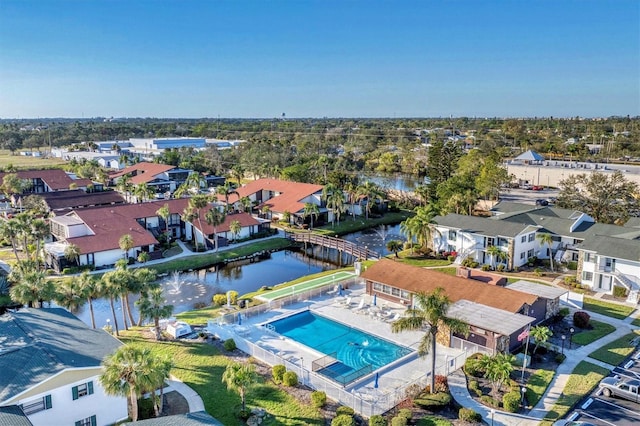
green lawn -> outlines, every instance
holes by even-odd
[[[534,372],[528,379],[526,389],[527,387],[526,397],[527,401],[530,406],[535,406],[544,394],[556,371],[539,369]]]
[[[583,346],[591,343],[615,331],[615,327],[609,324],[594,320],[590,320],[590,323],[594,329],[581,331],[573,336],[572,342],[578,345],[582,345]]]
[[[634,311],[633,307],[607,302],[602,300],[585,297],[584,300],[583,309],[589,311],[597,313],[617,319],[624,319],[630,315]]]
[[[449,420],[442,418],[430,416],[430,417],[421,418],[416,421],[416,425],[419,426],[452,426],[452,424]]]
[[[375,227],[380,225],[393,224],[397,224],[414,215],[413,212],[404,210],[397,212],[388,212],[379,218],[371,218],[367,220],[363,217],[357,216],[355,220],[351,217],[344,217],[339,224],[337,222],[333,227],[330,223],[321,227],[314,228],[314,231],[324,235],[332,235],[337,236],[362,230]]]
[[[553,407],[550,412],[546,414],[545,419],[553,421],[561,418],[567,414],[573,407],[578,402],[586,395],[592,391],[602,379],[608,375],[610,371],[601,367],[585,361],[581,361],[575,368],[569,378],[562,393]],[[540,424],[551,424],[546,422]]]
[[[631,323],[633,326],[640,327],[640,318],[635,318],[637,319],[634,319],[632,323]]]
[[[10,151],[6,150],[0,150],[0,169],[4,169],[11,164],[16,169],[34,169],[57,168],[61,168],[62,165],[67,164],[65,160],[57,158],[30,157],[18,155],[11,155]]]
[[[625,360],[635,349],[640,336],[640,330],[635,330],[637,331],[628,334],[596,350],[589,355],[590,357],[614,366],[616,366]]]
[[[412,255],[411,250],[405,250],[399,253],[399,261],[413,266],[424,267],[448,266],[452,263],[446,259],[433,259],[425,258],[421,256],[414,252]],[[389,255],[388,258],[396,259],[394,255]]]
[[[238,425],[245,424],[236,418],[235,413],[241,404],[240,397],[235,393],[229,392],[221,380],[222,375],[229,361],[216,347],[204,343],[185,341],[156,342],[142,339],[138,331],[131,330],[120,334],[123,342],[142,347],[146,347],[156,354],[170,357],[175,364],[172,374],[194,389],[203,399],[206,411],[225,425]],[[262,424],[267,426],[278,425],[324,425],[324,421],[321,417],[319,411],[311,406],[296,400],[291,396],[268,381],[259,383],[247,394],[247,406],[252,407],[263,407],[270,415]]]

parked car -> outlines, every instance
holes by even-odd
[[[548,206],[549,202],[547,200],[543,199],[536,199],[535,204],[538,206]]]
[[[520,189],[530,190],[534,187],[532,185],[528,184],[524,184],[520,186]]]
[[[561,420],[560,420],[553,423],[553,426],[597,426],[592,423],[585,422],[581,421]]]
[[[534,191],[540,191],[544,190],[544,187],[539,185],[533,185],[532,188]]]
[[[603,394],[608,397],[615,396],[635,402],[640,402],[640,396],[639,392],[640,386],[640,380],[623,380],[617,377],[607,377],[601,381],[599,386]]]

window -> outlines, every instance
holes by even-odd
[[[487,237],[486,240],[486,247],[489,247],[495,245],[495,238],[493,237]]]
[[[21,407],[26,416],[32,414],[45,410],[53,408],[52,407],[51,395],[47,395],[43,397],[31,402],[22,405]]]
[[[585,252],[584,255],[584,261],[586,262],[590,262],[592,261],[592,257],[591,253]]]
[[[592,281],[593,279],[593,272],[583,271],[583,280],[586,281]]]
[[[80,385],[72,387],[72,392],[73,400],[77,400],[79,398],[89,395],[93,394],[93,383],[91,380],[90,382],[84,383]]]
[[[97,422],[96,419],[96,415],[92,415],[94,416],[88,417],[86,418],[75,422],[75,426],[96,426]]]
[[[528,238],[528,242],[531,242],[535,240],[535,233],[530,233],[532,234],[529,234]]]
[[[527,240],[527,236],[525,235],[524,234],[521,238],[521,243],[525,243]]]
[[[534,256],[534,251],[535,250],[532,249],[528,250],[527,254],[527,258],[530,258]]]
[[[452,230],[450,230],[449,233],[449,240],[457,240],[457,232]]]
[[[525,259],[526,252],[525,254],[525,252],[521,252],[520,255],[520,259]]]

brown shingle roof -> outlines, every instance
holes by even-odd
[[[72,178],[68,176],[64,170],[60,169],[47,169],[43,170],[21,170],[14,173],[21,179],[32,179],[39,178],[54,191],[59,190],[69,189],[70,184],[75,182]],[[0,185],[4,177],[7,173],[0,173]]]
[[[319,185],[279,180],[275,179],[258,179],[236,189],[239,195],[231,194],[228,202],[233,203],[237,201],[242,197],[251,195],[263,190],[281,193],[261,204],[269,207],[271,211],[282,213],[286,211],[293,213],[298,212],[304,208],[304,204],[301,200],[317,192],[322,191],[323,186]],[[218,200],[224,202],[224,196],[218,195]]]
[[[369,267],[361,276],[368,280],[389,285],[415,293],[420,292],[430,293],[439,287],[443,288],[452,303],[462,300],[467,300],[477,303],[515,313],[520,311],[524,304],[532,305],[538,298],[535,296],[473,280],[448,275],[436,270],[421,268],[386,259],[382,259]]]
[[[51,210],[73,209],[94,206],[102,206],[112,204],[122,204],[126,201],[120,194],[114,191],[110,191],[87,193],[80,189],[76,190],[53,192],[39,194],[45,201]]]
[[[130,173],[132,175],[131,182],[133,184],[147,183],[153,180],[157,175],[176,168],[175,166],[154,163],[142,162],[125,168],[120,171],[110,175],[111,179],[117,178]]]

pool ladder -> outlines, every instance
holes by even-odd
[[[265,327],[268,331],[275,333],[276,333],[276,329],[274,325],[272,324],[266,324]]]

